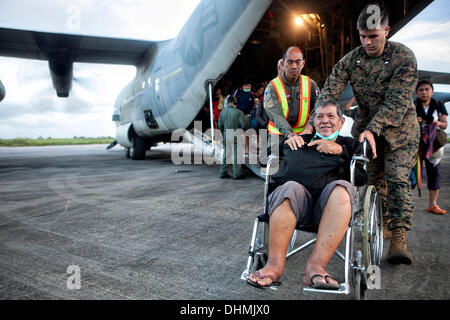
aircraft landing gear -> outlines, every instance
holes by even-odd
[[[129,152],[129,154],[131,159],[134,160],[141,160],[145,159],[146,148],[145,141],[142,137],[135,135],[132,139],[132,147],[128,149],[127,156]]]

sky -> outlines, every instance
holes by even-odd
[[[392,37],[391,40],[405,44],[415,53],[417,60],[419,70],[446,72],[450,72],[450,1],[446,0],[435,0],[409,23]],[[450,92],[450,85],[438,85],[434,85],[436,91],[441,91]],[[447,111],[450,111],[450,105],[446,103]]]
[[[114,103],[120,91],[134,78],[136,71],[134,66],[104,64],[74,63],[73,67],[74,81],[68,98],[58,98],[52,85],[47,61],[0,57],[0,78],[6,89],[6,96],[0,103],[0,139],[49,137],[58,138],[115,136],[115,124],[112,120]],[[156,41],[174,38],[201,0],[83,0],[71,1],[67,0],[0,0],[0,27],[109,37],[130,38]]]
[[[115,136],[115,125],[112,119],[114,102],[122,88],[133,79],[136,71],[134,66],[98,64],[74,63],[74,79],[69,98],[58,98],[52,86],[47,61],[0,57],[0,78],[6,88],[6,97],[0,104],[0,139],[49,137],[68,138],[76,136],[94,137],[101,136]],[[111,37],[131,38],[150,40],[163,40],[175,37],[200,0],[80,0],[76,1],[64,0],[0,0],[0,27]],[[436,0],[390,39],[405,44],[415,52],[419,69],[434,71],[450,72],[450,0]],[[450,92],[450,86],[435,85],[435,90]],[[450,111],[450,105],[446,104],[447,110]]]

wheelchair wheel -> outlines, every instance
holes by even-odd
[[[382,217],[382,212],[378,195],[374,186],[371,185],[367,187],[364,197],[363,209],[364,211],[362,229],[362,253],[363,257],[362,261],[366,269],[367,270],[370,265],[380,265],[381,261],[383,244],[383,239],[382,230],[383,226]]]
[[[354,298],[357,300],[364,300],[365,298],[365,292],[367,289],[365,272],[362,263],[362,254],[359,250],[355,252],[355,266],[353,274],[354,294]]]

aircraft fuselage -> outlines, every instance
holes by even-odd
[[[156,137],[166,135],[179,128],[186,128],[192,122],[206,100],[208,83],[215,84],[231,65],[270,4],[272,0],[234,0],[226,1],[203,0],[195,10],[175,39],[157,43],[148,51],[142,62],[137,68],[135,79],[123,89],[116,100],[113,118],[117,126],[117,141],[123,146],[129,148],[135,147],[133,139],[142,139],[155,141]]]

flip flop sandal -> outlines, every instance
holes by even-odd
[[[260,289],[265,289],[269,288],[274,290],[278,290],[279,286],[281,285],[281,281],[277,280],[279,279],[273,279],[275,278],[271,275],[269,275],[261,276],[259,272],[257,271],[256,270],[255,274],[258,278],[258,280],[255,282],[251,281],[247,276],[246,283],[252,286],[256,287]],[[258,281],[260,280],[267,279],[265,278],[270,278],[272,281],[272,283],[268,285],[262,285],[258,284]]]
[[[340,286],[338,285],[340,284],[327,283],[329,282],[323,283],[318,283],[316,284],[312,281],[317,277],[325,278],[324,279],[326,282],[328,277],[329,278],[334,280],[330,275],[326,275],[316,274],[311,277],[311,283],[310,287],[314,289],[334,290],[338,290]]]
[[[425,210],[427,211],[435,214],[441,215],[446,214],[446,210],[441,209],[438,205],[434,205]]]

